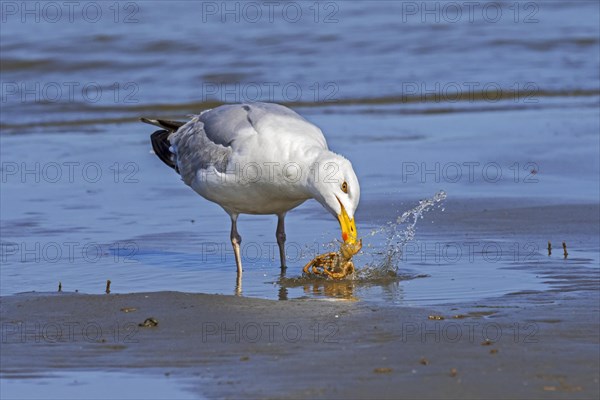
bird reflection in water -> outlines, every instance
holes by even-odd
[[[324,278],[308,278],[306,277],[288,278],[282,275],[279,282],[278,300],[288,300],[288,289],[302,288],[303,293],[308,297],[324,297],[341,299],[355,301],[359,300],[354,294],[357,283],[356,281],[347,279],[341,280],[335,280]],[[297,291],[294,297],[298,296]]]
[[[305,294],[315,296],[322,296],[332,298],[337,298],[347,300],[356,301],[359,299],[354,296],[355,282],[348,280],[322,280],[309,283],[303,285],[303,290]]]

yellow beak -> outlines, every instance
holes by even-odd
[[[357,232],[355,223],[354,219],[350,219],[344,207],[340,202],[342,212],[338,216],[338,218],[340,225],[342,233],[342,238],[345,243],[354,244],[357,240]]]

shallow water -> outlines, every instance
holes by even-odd
[[[468,109],[485,110],[563,106],[566,98],[589,107],[597,105],[600,59],[598,52],[600,11],[595,1],[481,2],[471,9],[459,2],[438,2],[428,6],[420,2],[392,2],[388,1],[346,2],[331,1],[316,3],[291,2],[272,10],[258,1],[247,7],[240,2],[227,6],[222,2],[136,2],[83,4],[76,10],[43,8],[39,2],[31,11],[15,2],[3,13],[2,52],[3,115],[0,125],[4,133],[71,131],[103,132],[100,121],[133,122],[143,113],[180,116],[197,112],[216,101],[234,102],[260,100],[305,104],[312,107],[321,104],[366,104],[370,112],[434,113]],[[178,18],[163,18],[166,13]]]
[[[42,391],[46,399],[74,399],[89,398],[91,393],[94,398],[139,398],[142,393],[144,399],[163,399],[167,398],[188,399],[195,399],[202,398],[199,394],[183,390],[180,385],[168,385],[169,377],[158,373],[154,375],[117,372],[95,371],[62,371],[61,373],[41,375],[36,374],[28,375],[16,375],[4,374],[0,376],[2,378],[1,393],[2,398],[39,399]]]
[[[385,252],[388,237],[368,234],[417,206],[420,199],[430,198],[442,187],[448,194],[448,203],[427,213],[418,221],[413,241],[407,248],[398,272],[402,279],[351,283],[349,296],[337,293],[336,286],[319,281],[278,283],[280,278],[274,233],[276,218],[267,216],[241,216],[239,225],[245,269],[242,295],[276,299],[309,296],[347,298],[408,304],[433,304],[483,298],[523,290],[543,290],[548,284],[527,269],[524,256],[533,256],[537,263],[544,263],[543,251],[549,237],[576,243],[586,234],[557,227],[554,231],[521,232],[535,221],[531,216],[505,224],[462,225],[463,214],[456,218],[457,205],[467,202],[478,205],[473,215],[489,208],[487,218],[494,222],[526,206],[593,204],[598,201],[598,173],[597,114],[591,110],[559,111],[524,111],[428,116],[393,116],[380,120],[363,113],[345,114],[344,110],[318,114],[314,108],[307,116],[326,129],[332,147],[351,158],[360,178],[363,194],[357,216],[359,233],[365,238],[365,253],[354,261],[359,268],[377,261]],[[126,124],[134,133],[124,137],[117,128],[95,135],[80,133],[12,135],[3,137],[2,160],[15,160],[19,171],[9,175],[5,168],[2,195],[2,276],[0,287],[3,294],[31,291],[53,292],[61,281],[64,291],[103,293],[106,280],[111,279],[113,293],[155,290],[170,290],[233,294],[236,290],[234,259],[230,246],[228,217],[219,207],[198,197],[149,151],[145,126]],[[302,266],[316,254],[331,250],[328,246],[339,234],[337,224],[316,202],[308,202],[287,215],[289,278],[299,278]],[[470,181],[464,168],[464,177],[453,183],[454,176],[407,174],[403,166],[435,168],[436,163],[446,165],[496,162],[508,177],[492,183],[478,166],[476,179]],[[524,165],[533,160],[541,171],[532,182],[515,181],[513,164]],[[358,132],[391,132],[376,142]],[[343,126],[353,126],[353,145],[346,142]],[[504,255],[498,260],[481,253],[486,242],[490,251]],[[444,250],[446,244],[460,243],[460,255]],[[39,173],[22,174],[21,164],[33,170],[39,162]],[[96,150],[117,141],[110,154]],[[405,131],[422,139],[401,140]],[[597,252],[586,264],[598,266]],[[39,143],[40,152],[31,152],[31,143]],[[62,176],[56,180],[56,164]],[[445,134],[434,134],[446,126]],[[468,247],[476,240],[478,247]]]
[[[198,3],[118,3],[119,14],[102,2],[102,16],[93,24],[87,14],[52,22],[40,11],[40,21],[10,13],[2,16],[2,112],[0,116],[2,171],[0,292],[4,295],[28,291],[53,292],[61,281],[63,290],[102,294],[109,278],[114,293],[163,290],[234,294],[237,288],[227,215],[217,206],[198,197],[150,152],[149,135],[152,130],[136,121],[141,114],[180,118],[221,102],[257,100],[285,102],[322,128],[332,149],[351,158],[361,182],[362,195],[357,217],[359,232],[365,237],[365,253],[355,259],[358,267],[375,264],[389,249],[390,236],[368,235],[443,189],[448,195],[448,206],[428,212],[419,222],[400,260],[396,277],[378,276],[351,282],[333,283],[300,278],[301,267],[339,235],[337,224],[316,202],[308,202],[287,216],[289,270],[281,281],[274,234],[275,218],[266,216],[241,216],[239,225],[245,269],[242,295],[276,299],[310,297],[392,302],[400,305],[471,301],[523,290],[543,290],[549,283],[529,270],[527,255],[542,265],[547,238],[559,236],[586,254],[586,265],[598,266],[598,246],[578,231],[522,233],[529,217],[500,228],[496,224],[465,225],[452,217],[457,205],[472,202],[477,210],[490,208],[491,222],[526,206],[595,204],[599,203],[599,33],[598,2],[495,3],[503,10],[497,22],[477,10],[471,21],[465,9],[459,19],[440,10],[437,16],[393,2],[325,2],[316,17],[310,3],[299,3],[304,18],[292,23],[288,14],[256,22],[239,10],[239,23]],[[461,243],[457,257],[449,244]]]

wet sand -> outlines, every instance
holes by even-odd
[[[2,350],[0,358],[3,377],[20,379],[76,370],[142,372],[159,380],[174,382],[199,397],[220,398],[430,398],[597,398],[599,392],[598,323],[598,292],[594,285],[585,285],[583,281],[593,279],[595,274],[574,268],[574,276],[563,279],[578,290],[557,289],[546,292],[519,293],[466,305],[447,305],[429,309],[378,305],[358,302],[305,299],[274,301],[231,296],[164,292],[108,295],[60,294],[23,294],[1,298]],[[151,317],[158,321],[158,326],[141,328],[138,324]]]

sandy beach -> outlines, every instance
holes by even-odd
[[[425,308],[388,307],[340,301],[296,300],[281,302],[231,296],[162,292],[115,295],[47,294],[24,294],[1,299],[3,398],[12,398],[11,379],[77,370],[115,371],[147,374],[153,379],[172,382],[199,397],[214,398],[422,398],[535,398],[594,399],[599,395],[598,326],[598,292],[592,287],[573,291],[557,290],[544,293],[522,293],[472,304]],[[149,316],[159,321],[156,327],[138,327]]]

